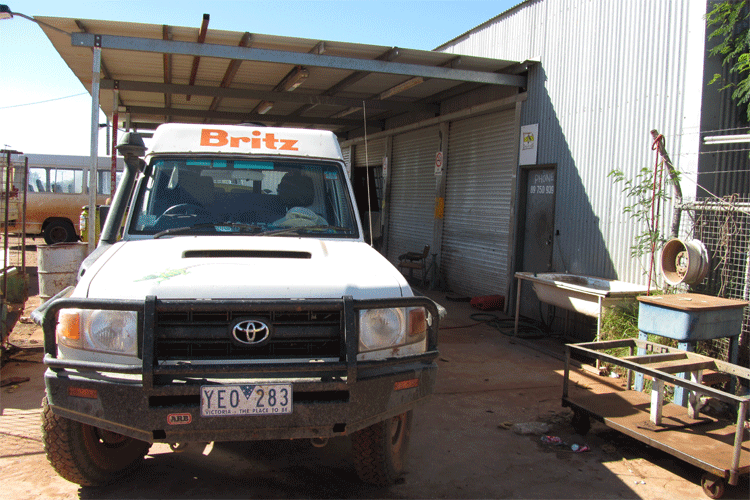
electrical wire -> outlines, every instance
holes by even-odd
[[[372,216],[370,193],[369,158],[367,142],[367,128],[366,111],[365,102],[363,99],[363,109],[364,131],[365,155],[365,159],[367,194],[367,210],[369,222],[368,224],[370,239],[370,246],[373,247],[373,239]]]
[[[88,95],[88,92],[85,92],[77,94],[62,97],[54,98],[36,102],[20,104],[13,105],[0,107],[0,110],[4,109],[8,109],[20,107],[36,105],[56,101],[77,97],[84,95]]]

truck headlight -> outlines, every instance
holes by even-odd
[[[58,316],[57,334],[58,342],[69,347],[93,351],[135,356],[137,355],[137,313],[133,311],[120,311],[77,309],[61,309]]]
[[[403,308],[369,309],[360,311],[359,326],[359,352],[363,353],[387,349],[392,349],[421,342],[426,338],[427,324],[425,308],[420,307],[413,308]]]

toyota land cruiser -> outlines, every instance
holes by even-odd
[[[404,277],[381,255],[365,243],[337,138],[327,131],[240,126],[169,124],[157,128],[144,162],[144,141],[135,133],[126,134],[118,149],[127,163],[96,250],[81,264],[77,284],[49,300],[33,315],[45,331],[46,395],[43,402],[44,444],[49,461],[62,477],[85,486],[111,482],[136,466],[154,443],[167,443],[177,450],[189,443],[253,440],[310,439],[319,446],[335,436],[351,436],[355,467],[362,480],[381,485],[391,484],[403,471],[412,421],[412,408],[432,393],[436,376],[438,308],[432,300],[414,295]]]

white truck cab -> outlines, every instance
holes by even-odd
[[[414,406],[432,393],[436,375],[438,312],[436,304],[425,297],[415,297],[403,276],[382,256],[365,243],[337,138],[328,131],[244,126],[169,124],[158,127],[144,163],[141,138],[127,133],[118,149],[128,165],[112,204],[99,245],[81,266],[77,285],[50,300],[34,315],[44,328],[47,371],[43,421],[48,459],[62,477],[86,486],[114,480],[137,465],[153,442],[170,443],[175,449],[194,442],[308,438],[322,445],[329,437],[351,435],[355,465],[362,480],[382,485],[391,483],[403,472]]]

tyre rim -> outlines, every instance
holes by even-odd
[[[110,449],[115,449],[120,448],[126,445],[130,438],[127,437],[118,433],[94,427],[90,427],[89,431],[92,442],[103,448]]]
[[[128,438],[120,434],[102,429],[97,428],[95,432],[98,438],[100,443],[109,448],[117,448],[121,446],[127,442]]]
[[[56,227],[51,231],[50,236],[51,240],[56,243],[63,242],[67,241],[68,231],[64,228],[60,227]]]

